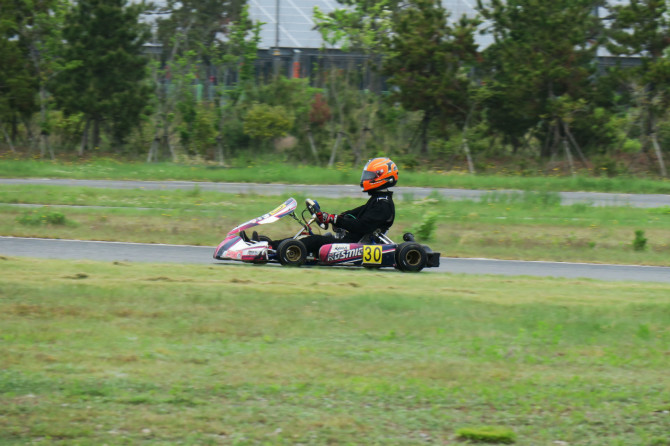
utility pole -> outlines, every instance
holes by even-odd
[[[279,72],[280,58],[279,40],[280,24],[280,0],[276,0],[275,17],[275,43],[273,53],[273,63],[274,75],[277,76]]]

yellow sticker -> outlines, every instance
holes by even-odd
[[[363,264],[381,264],[382,258],[382,245],[363,245]]]
[[[270,212],[269,215],[275,215],[281,211],[288,206],[284,203],[282,204]]]

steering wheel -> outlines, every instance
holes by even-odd
[[[306,206],[309,212],[314,216],[315,216],[317,212],[320,212],[320,207],[317,201],[309,198],[307,198],[306,201]]]
[[[320,207],[317,201],[307,198],[306,201],[306,207],[308,211],[312,216],[312,217],[316,219],[316,214],[320,212],[321,212]],[[321,228],[325,230],[329,228],[327,223],[318,223],[318,224]]]

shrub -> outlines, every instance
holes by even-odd
[[[632,243],[633,249],[636,251],[642,251],[646,250],[647,239],[643,230],[636,230],[634,239]]]
[[[241,153],[245,155],[250,154],[245,150],[249,147],[250,140],[249,136],[244,131],[244,121],[234,113],[226,114],[226,119],[223,120],[222,129],[222,134],[225,134],[224,142],[230,154],[234,154]]]
[[[216,114],[214,108],[207,104],[199,104],[197,108],[197,114],[193,122],[193,128],[191,138],[192,147],[195,152],[201,155],[206,155],[209,159],[214,159],[214,149],[216,145],[216,138],[217,134],[216,125]]]
[[[436,227],[436,223],[439,216],[440,215],[434,212],[429,212],[424,215],[422,221],[411,227],[410,232],[414,233],[420,240],[431,240],[433,236]]]
[[[77,147],[81,140],[81,130],[84,117],[83,113],[77,113],[66,115],[59,111],[52,111],[50,114],[50,120],[46,127],[51,133],[51,141],[55,149],[61,149],[70,150]]]
[[[642,149],[642,143],[637,139],[627,139],[623,142],[621,150],[626,153],[634,154],[635,153],[639,153]]]
[[[395,157],[395,159],[402,168],[404,170],[411,171],[415,171],[420,165],[420,161],[416,155],[406,154],[408,155],[404,155]]]
[[[17,217],[16,221],[20,224],[24,225],[35,226],[43,224],[60,225],[65,225],[67,221],[65,215],[59,212],[46,212],[33,211],[22,214],[24,215]]]
[[[462,439],[476,442],[487,443],[495,443],[510,444],[515,442],[515,435],[513,431],[505,427],[495,426],[479,426],[481,427],[462,428],[457,431],[457,435]]]
[[[593,164],[593,171],[594,175],[599,176],[615,177],[616,176],[625,173],[625,167],[619,164],[616,159],[608,155],[601,155],[597,156],[593,156],[591,160]]]
[[[264,141],[287,135],[293,124],[294,119],[283,106],[272,106],[265,104],[254,104],[246,114],[244,124],[244,133],[252,138]]]
[[[321,92],[316,93],[310,105],[309,118],[309,122],[317,126],[322,126],[331,119],[331,113],[330,108],[327,102],[324,98]]]

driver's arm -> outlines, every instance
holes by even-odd
[[[356,218],[358,218],[361,213],[365,207],[367,205],[363,205],[356,208],[342,212],[338,218],[341,218],[345,216],[352,216]]]

